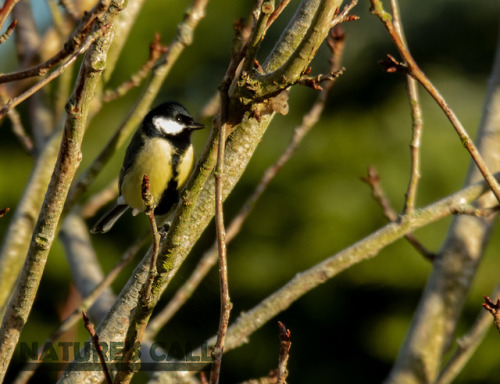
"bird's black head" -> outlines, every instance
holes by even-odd
[[[151,137],[166,137],[170,138],[188,135],[194,130],[200,129],[204,127],[204,125],[196,122],[186,109],[181,104],[174,102],[167,102],[156,107],[147,114],[143,121],[143,128],[146,134]]]

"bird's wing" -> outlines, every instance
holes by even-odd
[[[124,176],[133,164],[135,158],[137,154],[144,145],[144,137],[141,129],[139,128],[134,135],[126,151],[122,166],[120,171],[119,180],[119,191],[121,196],[122,183]]]

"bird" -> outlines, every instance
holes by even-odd
[[[196,130],[202,129],[204,125],[195,121],[184,106],[176,102],[171,101],[160,104],[148,112],[137,129],[128,146],[125,154],[119,177],[119,196],[114,206],[101,217],[91,229],[91,233],[96,234],[105,233],[109,231],[120,217],[131,207],[133,216],[146,209],[142,197],[142,183],[144,175],[148,175],[151,195],[155,205],[154,216],[167,215],[179,200],[179,192],[186,183],[194,167],[194,151],[191,141],[191,134]]]

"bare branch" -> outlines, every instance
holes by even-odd
[[[256,55],[262,41],[265,35],[267,28],[267,24],[274,10],[274,0],[265,0],[262,4],[260,13],[257,21],[253,29],[246,48],[246,53],[242,68],[242,71],[249,71],[252,67],[256,59]]]
[[[74,56],[78,52],[82,53],[81,45],[89,40],[86,38],[93,27],[95,22],[102,16],[107,9],[106,4],[110,4],[106,1],[100,1],[93,9],[93,10],[85,14],[76,30],[71,35],[61,50],[48,60],[45,62],[36,66],[19,71],[0,75],[0,83],[4,83],[36,76],[41,76],[45,74],[51,69],[66,59]]]
[[[138,72],[131,76],[132,77],[114,90],[105,91],[102,97],[104,102],[108,102],[120,97],[124,96],[127,92],[135,87],[139,86],[142,81],[147,77],[160,57],[168,51],[168,47],[162,45],[160,36],[157,32],[155,39],[150,45],[150,51],[148,60],[146,61]]]
[[[369,167],[367,176],[361,179],[370,186],[372,190],[372,195],[382,208],[384,216],[391,222],[399,220],[399,215],[392,207],[390,202],[386,196],[385,193],[380,184],[380,178],[375,168]],[[404,236],[408,242],[422,255],[429,261],[433,261],[436,257],[435,253],[430,251],[422,245],[415,236],[411,234],[408,234]]]
[[[111,376],[107,366],[105,360],[103,353],[103,349],[100,343],[99,337],[95,330],[94,325],[90,320],[85,311],[82,311],[82,315],[84,322],[85,327],[89,333],[93,342],[98,355],[101,366],[102,366],[106,381],[108,384],[112,384]]]
[[[58,327],[54,330],[46,341],[42,344],[37,353],[37,356],[40,356],[44,350],[44,346],[55,343],[80,320],[82,311],[86,311],[93,306],[96,301],[101,297],[103,292],[110,287],[122,270],[136,257],[140,250],[147,242],[149,238],[148,236],[142,236],[125,252],[121,258],[112,269],[92,291],[69,316],[64,319]],[[26,369],[22,369],[15,381],[16,384],[26,384],[35,372],[34,369],[27,367],[35,360],[30,360],[26,362]],[[38,363],[35,367],[39,367]]]
[[[481,310],[481,311],[470,330],[463,336],[458,339],[456,349],[440,373],[438,378],[434,384],[450,384],[462,370],[463,368],[472,356],[482,342],[492,324],[490,315],[488,311]],[[491,295],[493,297],[499,297],[500,293],[500,283],[498,283]]]
[[[453,340],[453,334],[467,297],[468,292],[484,253],[495,217],[476,217],[461,215],[453,218],[448,233],[435,262],[412,323],[389,376],[386,380],[386,384],[398,384],[403,380],[409,383],[419,383],[422,377],[432,383],[438,376],[444,352],[448,349]],[[481,121],[477,136],[478,146],[491,168],[499,169],[500,165],[498,156],[500,141],[496,139],[499,133],[498,116],[500,116],[500,105],[497,96],[500,85],[500,36],[499,34],[493,68],[489,83]],[[473,204],[477,208],[481,209],[497,205],[497,200],[493,194],[487,194]],[[469,185],[478,180],[485,179],[472,161],[465,183]]]
[[[290,0],[281,0],[280,2],[267,21],[266,28],[267,29],[271,26],[273,22],[277,19],[282,12],[290,2]]]
[[[407,88],[411,111],[413,137],[410,145],[411,153],[411,167],[410,176],[403,211],[406,213],[411,213],[415,207],[418,185],[420,177],[420,148],[423,126],[422,113],[416,79],[407,74]],[[403,43],[407,46],[406,40],[404,35],[399,8],[397,0],[391,0],[391,5],[393,17],[393,22],[395,29],[402,39]]]
[[[125,369],[119,370],[115,378],[115,384],[129,383],[135,372],[132,367],[132,363],[138,346],[142,344],[144,333],[149,319],[153,310],[151,291],[154,281],[157,276],[157,263],[160,239],[156,224],[154,212],[155,208],[155,203],[150,191],[149,177],[144,174],[141,187],[142,199],[145,206],[145,213],[148,217],[153,239],[153,247],[150,260],[148,276],[141,289],[136,310],[126,335],[121,364],[124,364]]]
[[[227,94],[228,88],[221,87],[221,107],[220,114],[221,124],[219,128],[218,143],[217,165],[215,172],[215,212],[216,232],[217,236],[216,241],[218,250],[219,260],[220,298],[220,313],[219,326],[217,336],[217,340],[212,353],[213,363],[210,375],[210,384],[217,384],[219,381],[221,365],[225,339],[229,322],[229,318],[232,305],[229,294],[227,263],[226,230],[225,231],[223,204],[224,172],[224,157],[226,138],[227,104]]]
[[[0,331],[0,379],[3,379],[22,330],[33,304],[46,262],[57,228],[69,187],[81,160],[81,149],[89,103],[91,99],[103,68],[100,64],[105,56],[111,40],[108,36],[104,35],[99,44],[94,45],[92,49],[88,51],[75,86],[75,91],[68,103],[67,118],[59,155],[41,211],[37,221],[23,271],[20,276],[16,290],[4,317]],[[111,23],[118,13],[115,9],[106,16],[106,22]],[[101,2],[97,6],[103,6],[108,10],[109,3]]]
[[[19,1],[20,0],[6,0],[4,4],[0,9],[0,30],[1,30],[11,12],[13,8]]]
[[[489,297],[485,296],[485,303],[482,304],[482,305],[486,311],[487,310],[493,317],[495,326],[500,333],[500,297],[495,304]]]
[[[24,128],[20,117],[16,110],[13,109],[8,112],[8,116],[11,122],[12,126],[12,131],[19,141],[23,148],[30,156],[34,156],[34,146],[33,142],[26,132]],[[5,87],[0,85],[0,103],[6,103],[8,99]]]
[[[14,30],[17,24],[17,19],[14,19],[11,23],[7,29],[0,37],[0,44],[2,44],[10,37]]]
[[[78,57],[88,49],[89,49],[92,44],[106,32],[106,28],[102,26],[88,38],[84,44],[63,64],[42,80],[18,96],[12,99],[0,109],[0,120],[10,110],[38,91],[60,75],[70,66],[75,62]]]
[[[405,63],[403,66],[395,64],[394,69],[407,68],[409,74],[414,78],[426,89],[443,111],[448,118],[458,135],[461,142],[468,151],[484,178],[490,186],[496,198],[500,203],[500,186],[495,179],[491,171],[472,140],[460,121],[443,97],[426,76],[414,60],[406,46],[401,35],[397,31],[392,21],[392,17],[384,10],[381,0],[370,0],[372,5],[371,12],[379,18],[383,23],[388,31]]]
[[[151,290],[154,280],[157,275],[157,270],[156,265],[158,256],[160,237],[157,227],[154,213],[156,206],[153,198],[150,192],[150,187],[148,175],[144,175],[141,188],[142,197],[145,207],[145,213],[149,220],[153,241],[153,246],[149,275],[147,282],[145,283],[141,293],[141,297],[145,305],[149,303],[151,299]]]
[[[266,298],[253,308],[241,314],[228,329],[225,352],[234,349],[248,342],[248,337],[274,317],[286,309],[293,303],[308,292],[347,269],[360,262],[375,257],[381,249],[415,230],[452,214],[454,209],[463,204],[468,204],[478,199],[489,191],[489,187],[484,180],[459,191],[437,202],[412,213],[398,222],[390,223],[349,247],[315,265],[307,270],[298,273],[286,284]],[[215,335],[205,343],[209,345],[215,343]],[[189,353],[196,356],[201,353],[199,348]],[[495,175],[500,178],[500,174]]]
[[[286,384],[286,379],[288,376],[288,372],[287,365],[289,357],[289,353],[291,346],[291,334],[290,330],[286,328],[282,322],[278,321],[280,345],[279,360],[278,366],[276,384]]]

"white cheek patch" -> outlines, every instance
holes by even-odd
[[[160,116],[153,118],[153,124],[157,130],[158,130],[166,134],[173,135],[179,134],[184,128],[184,126],[173,120]]]

